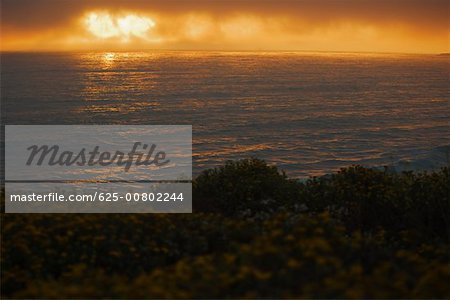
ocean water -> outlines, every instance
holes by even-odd
[[[289,176],[301,178],[323,174],[354,164],[374,167],[387,165],[402,169],[432,170],[450,162],[450,133],[449,58],[444,56],[334,53],[170,52],[159,51],[155,52],[35,53],[1,53],[1,82],[2,116],[4,124],[193,124],[193,151],[194,175],[204,169],[220,165],[226,160],[253,157],[264,159],[286,171]]]

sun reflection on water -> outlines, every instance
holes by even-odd
[[[109,67],[113,65],[115,61],[116,57],[116,54],[114,53],[104,53],[102,57],[102,62],[105,67]]]

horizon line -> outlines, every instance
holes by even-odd
[[[123,49],[94,49],[90,50],[86,49],[75,49],[71,50],[67,49],[57,50],[30,50],[0,50],[0,53],[72,53],[84,53],[93,52],[97,53],[114,52],[120,53],[133,52],[238,52],[243,53],[247,52],[262,53],[266,52],[275,53],[284,53],[288,52],[295,53],[323,53],[346,54],[379,54],[390,55],[394,54],[399,55],[440,55],[445,56],[450,55],[450,52],[406,52],[384,51],[363,51],[341,50],[287,50],[279,49],[281,50],[266,49],[268,50],[260,49],[131,49],[127,50]]]

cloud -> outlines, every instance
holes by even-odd
[[[440,0],[379,1],[363,0],[314,0],[309,1],[293,0],[265,1],[241,0],[191,1],[187,0],[155,1],[133,0],[129,1],[109,0],[2,0],[2,49],[37,49],[53,46],[66,49],[139,48],[210,49],[281,49],[355,51],[376,51],[441,52],[448,51],[448,6],[446,1]],[[84,17],[91,14],[93,24],[86,26]],[[101,41],[102,35],[112,40]],[[133,42],[127,45],[124,41]],[[116,43],[111,38],[117,38]]]
[[[85,23],[87,30],[97,37],[102,38],[120,38],[126,41],[132,37],[139,37],[145,39],[146,35],[151,28],[155,26],[155,22],[151,19],[147,17],[143,17],[132,14],[121,16],[115,16],[105,12],[101,13],[91,12],[85,18]]]

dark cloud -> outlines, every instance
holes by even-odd
[[[412,27],[448,31],[448,5],[446,0],[383,0],[379,1],[367,0],[312,0],[308,1],[296,0],[287,1],[279,0],[266,1],[248,0],[199,0],[195,1],[183,0],[171,0],[159,1],[137,0],[126,1],[110,0],[2,0],[2,24],[4,28],[13,28],[17,30],[40,30],[47,27],[61,26],[86,11],[92,9],[104,9],[117,10],[121,9],[140,10],[159,13],[185,13],[191,11],[207,12],[219,18],[224,15],[234,13],[250,13],[265,16],[282,15],[300,19],[305,22],[316,23],[330,22],[343,19],[361,20],[371,23],[403,23]]]
[[[1,13],[2,49],[10,50],[87,49],[146,48],[177,49],[269,49],[275,50],[292,49],[335,51],[347,51],[441,52],[448,52],[449,21],[447,0],[260,0],[116,0],[1,0]],[[151,41],[142,39],[124,44],[112,39],[96,39],[82,22],[87,12],[108,11],[112,17],[116,17],[126,11],[136,12],[156,21],[157,26],[150,31]]]

